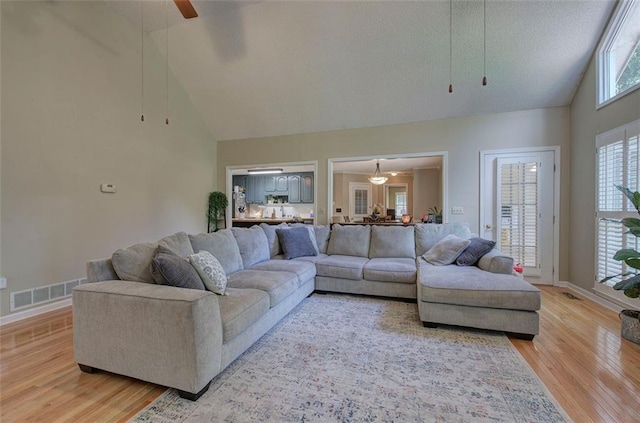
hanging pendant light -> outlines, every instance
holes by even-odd
[[[453,93],[452,74],[452,0],[450,0],[449,21],[449,78],[450,82],[448,90],[449,93]]]
[[[484,75],[482,81],[482,85],[485,86],[487,85],[486,68],[486,0],[484,0],[483,7],[483,39],[484,37],[483,44],[483,59]]]
[[[141,21],[140,25],[141,31],[141,121],[144,122],[144,2],[141,2]]]
[[[383,176],[380,170],[379,161],[379,159],[376,164],[376,169],[374,173],[371,177],[368,178],[369,182],[375,185],[381,185],[385,183],[388,179],[387,177]]]

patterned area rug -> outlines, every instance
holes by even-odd
[[[340,295],[315,295],[304,301],[214,380],[209,390],[196,402],[181,399],[174,390],[169,390],[130,421],[137,422],[480,422],[561,422],[570,420],[504,334],[448,328],[425,329],[419,320],[416,305],[402,302]]]

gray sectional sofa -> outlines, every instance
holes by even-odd
[[[255,342],[306,297],[316,291],[350,293],[417,300],[421,320],[428,326],[447,324],[505,331],[529,339],[538,333],[539,290],[512,274],[513,260],[494,250],[483,256],[477,266],[433,265],[422,256],[449,234],[467,240],[471,235],[467,226],[460,224],[400,226],[352,226],[264,225],[248,228],[231,228],[208,234],[190,235],[178,233],[152,243],[139,244],[115,252],[111,258],[90,261],[87,266],[88,284],[76,287],[73,293],[75,358],[84,372],[103,370],[175,388],[181,396],[195,400],[207,390],[212,379]],[[159,284],[154,259],[160,251],[169,252],[183,259],[196,252],[207,251],[219,261],[227,278],[226,295],[217,295],[211,291]],[[305,227],[291,233],[307,235],[312,247],[300,252],[296,243],[281,244],[285,230],[291,226]]]

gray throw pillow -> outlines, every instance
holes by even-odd
[[[179,287],[192,289],[205,290],[205,287],[197,271],[188,261],[181,258],[174,254],[163,253],[159,253],[151,260],[156,271],[160,273],[168,285]]]
[[[277,229],[276,232],[283,250],[284,259],[289,260],[297,257],[308,256],[314,256],[318,255],[317,251],[317,247],[311,239],[310,234],[308,229],[303,227],[294,227],[287,229]]]
[[[154,266],[152,261],[150,266],[152,278],[153,278],[153,283],[161,285],[170,285],[163,275],[160,271],[158,267]],[[161,253],[172,255],[179,257],[174,250],[171,249],[162,244],[160,244],[156,250],[154,258]]]
[[[451,265],[470,243],[470,239],[463,239],[451,234],[446,236],[439,241],[429,250],[423,255],[424,259],[428,262],[435,265]]]
[[[470,239],[470,243],[468,246],[456,260],[456,264],[460,266],[473,266],[478,262],[480,258],[493,249],[496,243],[493,241],[484,239],[482,238],[476,237]]]

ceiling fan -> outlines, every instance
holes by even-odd
[[[185,19],[191,19],[197,17],[198,15],[195,9],[191,3],[190,0],[174,0],[175,3],[177,7],[182,14]]]

